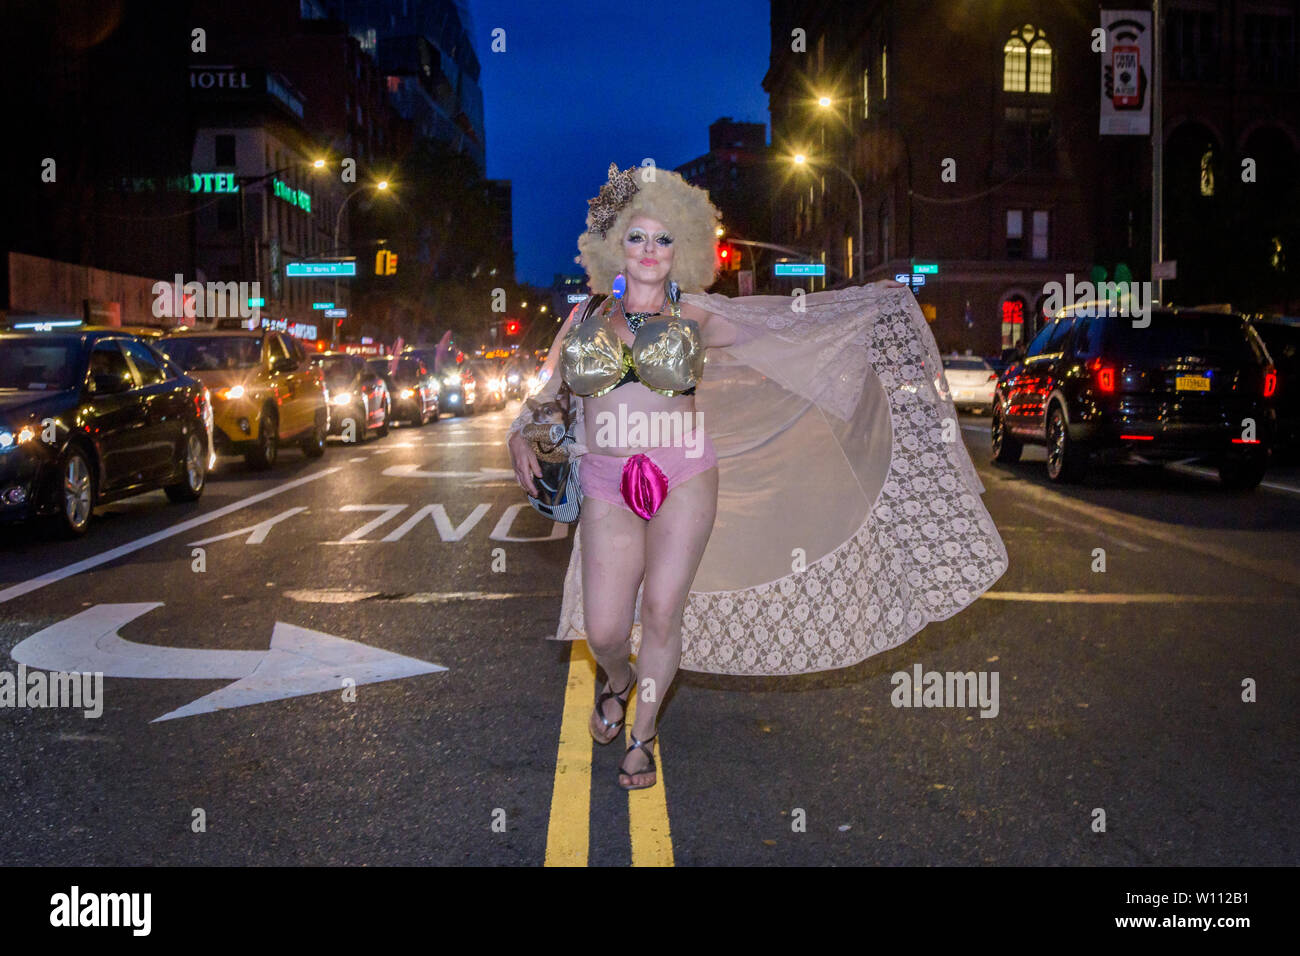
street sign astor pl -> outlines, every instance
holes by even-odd
[[[779,262],[774,264],[774,276],[825,276],[826,266],[822,263],[805,263]]]

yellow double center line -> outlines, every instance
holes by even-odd
[[[593,742],[589,729],[596,685],[596,664],[584,641],[571,641],[570,661],[558,748],[545,858],[545,866],[587,866],[589,853]],[[657,779],[654,787],[628,792],[632,866],[672,866],[674,862],[666,801],[665,778],[661,740],[657,737],[652,748],[657,766]],[[626,729],[628,737],[634,722],[637,694],[629,699]]]

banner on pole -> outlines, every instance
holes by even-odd
[[[1151,87],[1152,81],[1151,12],[1140,10],[1100,10],[1101,25],[1104,32],[1104,48],[1100,51],[1101,69],[1100,135],[1149,135],[1151,122]]]

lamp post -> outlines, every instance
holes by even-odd
[[[385,179],[373,184],[366,183],[359,186],[348,194],[340,205],[337,211],[333,237],[333,257],[337,258],[339,254],[339,244],[341,223],[344,210],[352,198],[366,189],[372,188],[378,191],[383,191],[387,189],[389,184]],[[330,340],[332,346],[337,344],[337,334],[338,322],[334,321],[331,326],[331,335]],[[334,280],[334,303],[339,302],[339,280],[336,273]]]
[[[858,278],[862,277],[865,273],[864,224],[864,207],[862,193],[853,175],[845,168],[837,164],[822,160],[821,164],[837,170],[846,176],[853,187],[856,195],[858,207],[858,247],[856,257],[858,261]],[[806,154],[796,154],[793,161],[798,165],[811,164]]]

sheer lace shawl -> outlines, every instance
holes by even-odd
[[[781,675],[842,668],[902,643],[932,621],[945,620],[970,604],[1006,571],[1006,549],[979,496],[984,490],[964,445],[933,335],[910,291],[892,281],[797,297],[686,295],[681,300],[724,318],[740,331],[736,345],[710,351],[695,403],[719,457],[718,515],[684,612],[682,668],[693,671],[751,675]],[[584,639],[580,530],[576,530],[556,639]],[[552,374],[545,387],[558,389],[558,343],[547,358]],[[640,643],[640,593],[632,646]]]

